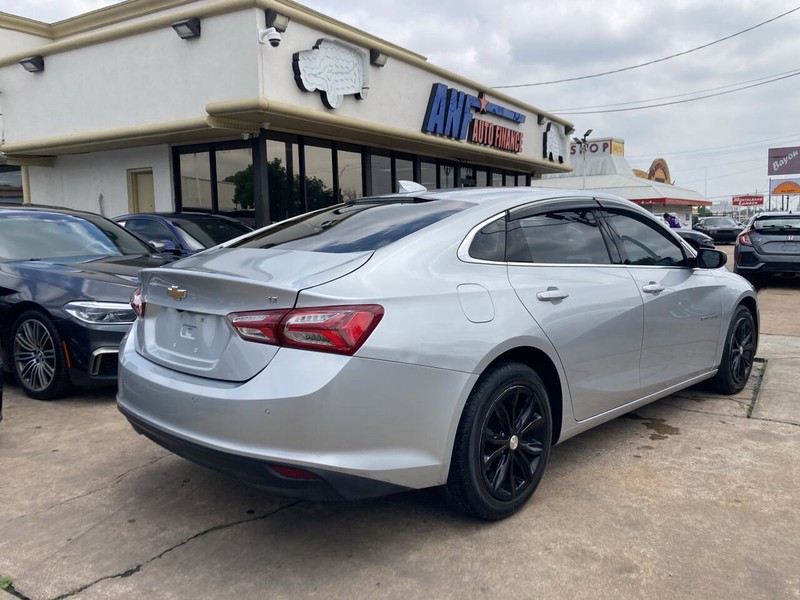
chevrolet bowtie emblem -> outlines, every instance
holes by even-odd
[[[184,299],[187,295],[187,290],[178,288],[178,286],[174,285],[169,287],[167,291],[168,296],[174,299],[180,300]]]

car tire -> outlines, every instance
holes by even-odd
[[[729,395],[737,393],[743,389],[750,375],[755,357],[756,328],[752,313],[744,306],[740,305],[735,311],[727,332],[724,349],[720,365],[716,374],[709,382],[711,389],[722,394]]]
[[[543,474],[549,455],[552,437],[552,422],[549,398],[545,385],[534,370],[520,363],[501,363],[489,369],[479,379],[467,400],[456,434],[448,479],[444,489],[446,498],[453,507],[469,516],[491,521],[503,519],[513,514],[525,504],[534,492]]]
[[[10,346],[11,352],[11,368],[20,386],[28,396],[41,400],[53,400],[63,395],[69,387],[69,381],[66,362],[62,347],[61,339],[51,319],[43,313],[36,311],[25,311],[17,318],[11,330]]]

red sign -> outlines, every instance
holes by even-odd
[[[734,196],[732,199],[732,204],[735,206],[752,206],[763,205],[764,201],[764,195],[742,195],[740,196]]]

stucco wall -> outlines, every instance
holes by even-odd
[[[29,167],[31,203],[62,206],[99,213],[111,218],[129,212],[128,195],[128,169],[153,169],[156,206],[156,211],[169,211],[173,209],[173,196],[171,182],[170,151],[167,145],[65,156],[56,158],[53,167]]]
[[[257,95],[257,26],[264,13],[254,8],[202,19],[202,37],[190,40],[180,39],[170,26],[130,36],[45,56],[45,72],[28,74],[17,63],[0,68],[5,116],[5,141],[18,142],[153,124],[206,116],[205,103]]]

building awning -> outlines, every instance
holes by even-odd
[[[545,176],[545,179],[535,181],[532,185],[543,187],[567,189],[582,189],[607,193],[622,197],[644,206],[655,205],[709,206],[713,203],[696,191],[636,176],[624,157],[620,156],[591,157],[586,164],[587,175],[582,175],[583,162],[580,158],[574,162],[575,174]]]

